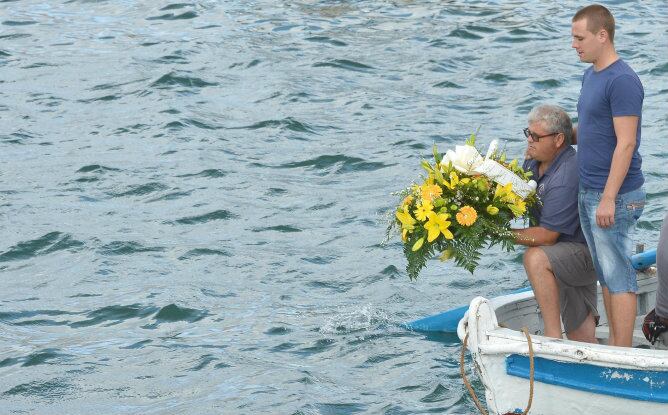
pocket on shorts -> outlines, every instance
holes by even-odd
[[[642,214],[646,203],[646,195],[644,189],[641,188],[636,190],[617,196],[615,202],[616,211],[617,209],[628,218],[637,221]]]

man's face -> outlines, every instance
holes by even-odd
[[[598,56],[602,45],[598,35],[587,30],[587,18],[581,19],[572,23],[572,47],[577,51],[580,61],[588,63],[594,62]]]
[[[528,127],[530,134],[527,138],[528,144],[526,153],[530,158],[541,162],[552,160],[556,154],[558,150],[556,139],[558,135],[553,132],[547,130],[542,122],[530,123]]]

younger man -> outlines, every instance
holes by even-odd
[[[638,76],[616,53],[614,45],[615,21],[609,10],[598,4],[579,9],[572,20],[572,47],[576,50],[581,61],[593,64],[585,71],[577,107],[579,123],[577,127],[578,163],[580,184],[579,207],[580,220],[601,286],[610,332],[609,345],[630,347],[636,318],[636,293],[638,289],[635,272],[630,261],[633,245],[630,235],[645,205],[644,179],[641,169],[641,158],[638,152],[641,135],[641,114],[644,92]]]

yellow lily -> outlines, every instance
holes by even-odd
[[[411,231],[413,230],[416,223],[416,220],[412,217],[408,211],[408,206],[404,206],[403,211],[397,211],[396,218],[400,221],[402,225],[402,229],[406,230]]]
[[[437,214],[431,211],[428,215],[429,221],[423,226],[428,232],[427,238],[428,242],[431,242],[438,238],[439,234],[443,234],[446,239],[452,239],[455,237],[452,233],[448,228],[451,222],[446,220],[449,218],[449,214]]]
[[[498,185],[497,186],[494,196],[495,199],[500,199],[503,201],[513,201],[512,184],[513,183],[509,183],[504,186]]]
[[[518,197],[517,197],[513,204],[509,204],[508,206],[509,208],[513,213],[516,217],[522,216],[526,211],[526,202],[520,198]]]
[[[459,178],[456,172],[452,171],[451,173],[450,171],[450,179],[451,179],[450,183],[451,187],[452,188],[456,187],[459,182]]]
[[[488,205],[486,209],[486,210],[490,215],[494,216],[494,215],[498,214],[499,210],[498,207],[492,205]]]
[[[422,246],[424,242],[424,237],[422,237],[415,242],[412,248],[413,253],[414,252],[420,249]]]

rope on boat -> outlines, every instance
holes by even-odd
[[[464,367],[465,357],[465,352],[469,335],[468,331],[465,337],[463,343],[460,356],[460,373],[462,377],[464,383],[466,387],[476,406],[482,415],[488,415],[484,408],[482,407],[480,402],[476,395],[476,394],[466,376]]]
[[[531,407],[534,393],[534,355],[531,337],[529,333],[528,329],[525,325],[522,329],[527,339],[529,351],[530,367],[530,392],[527,407],[523,413],[523,415],[527,415]]]
[[[489,415],[482,406],[466,375],[464,367],[465,367],[465,352],[467,345],[469,334],[467,333],[464,339],[460,356],[460,373],[466,387],[476,406],[482,415]],[[530,389],[528,402],[527,406],[522,415],[527,415],[531,407],[534,393],[534,354],[531,337],[527,327],[523,327],[521,331],[525,334],[528,343],[530,366]],[[503,415],[515,415],[516,413],[509,412]]]

